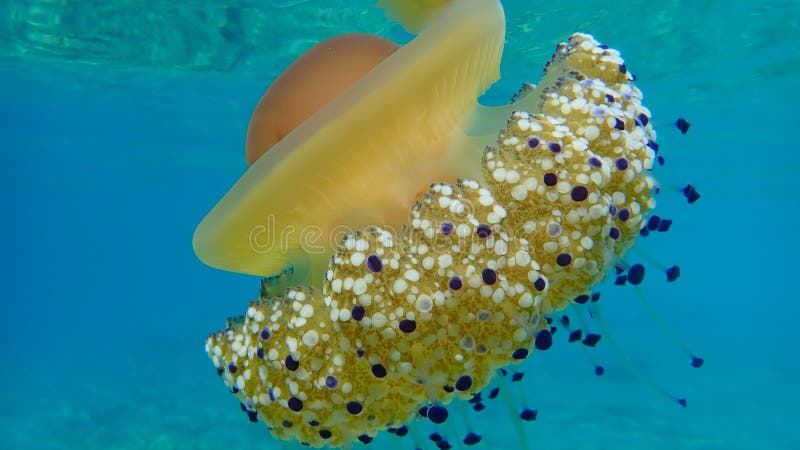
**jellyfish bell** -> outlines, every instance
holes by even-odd
[[[498,78],[505,33],[505,18],[499,1],[463,0],[453,2],[432,2],[424,16],[403,10],[412,30],[433,16],[414,40],[393,52],[390,44],[373,40],[368,47],[380,50],[359,69],[367,72],[355,82],[360,70],[351,71],[335,83],[343,90],[326,103],[325,91],[307,107],[286,111],[286,117],[263,129],[256,125],[269,121],[269,110],[256,108],[248,135],[247,156],[252,165],[196,228],[193,243],[195,252],[204,263],[222,269],[256,275],[272,275],[292,265],[296,281],[321,286],[328,261],[342,233],[377,225],[398,229],[407,221],[409,207],[414,203],[421,188],[440,181],[454,181],[459,177],[480,178],[480,144],[467,145],[466,122],[477,105],[477,98]],[[302,69],[307,64],[326,65],[310,56],[326,54],[322,46],[297,62],[287,73],[308,75],[312,80],[322,75]],[[281,76],[276,82],[275,93],[265,93],[265,104],[272,100],[291,106],[291,96],[280,95],[278,88],[303,81]],[[311,90],[300,99],[315,95]],[[378,62],[370,70],[369,62]]]
[[[333,37],[319,43],[308,50],[289,66],[269,87],[261,98],[253,111],[247,131],[246,144],[246,159],[248,166],[252,165],[256,160],[294,129],[399,48],[397,44],[379,36],[361,33],[352,33]]]

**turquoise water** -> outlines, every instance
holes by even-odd
[[[0,379],[0,449],[275,449],[296,447],[272,439],[262,424],[251,424],[219,380],[203,350],[203,339],[257,295],[258,279],[209,269],[194,258],[190,240],[195,225],[244,171],[243,144],[248,115],[264,88],[294,58],[318,40],[346,31],[371,31],[405,43],[410,37],[363,1],[202,2],[7,1],[0,3],[0,188],[3,211],[0,220],[1,271],[0,334],[4,364]],[[800,206],[800,160],[796,152],[800,67],[800,7],[797,2],[579,2],[568,3],[507,1],[508,37],[501,79],[485,100],[499,104],[524,81],[535,82],[556,43],[579,30],[621,51],[650,107],[666,165],[655,173],[664,189],[657,212],[675,220],[671,232],[643,239],[631,259],[651,255],[666,264],[681,264],[682,279],[669,284],[654,276],[644,284],[649,300],[682,339],[707,362],[699,371],[658,327],[630,289],[604,285],[602,302],[610,330],[633,362],[652,380],[689,400],[684,410],[632,374],[603,341],[591,354],[607,368],[598,378],[580,349],[558,337],[553,350],[537,353],[525,362],[524,393],[511,389],[539,411],[538,421],[523,424],[529,449],[582,448],[711,449],[800,448],[796,401],[800,399],[795,261],[799,248],[795,227]],[[500,399],[471,420],[484,437],[483,448],[522,448]],[[703,197],[689,206],[674,189],[692,181]],[[383,437],[374,448],[415,448],[411,438]],[[672,123],[680,116],[692,122],[689,132],[682,136]]]

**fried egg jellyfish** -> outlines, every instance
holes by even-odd
[[[551,312],[590,301],[592,287],[604,279],[647,224],[647,215],[654,206],[652,169],[657,147],[649,113],[618,52],[581,33],[558,46],[538,85],[525,85],[510,105],[489,108],[478,105],[477,98],[498,76],[505,30],[502,6],[493,0],[458,0],[451,2],[391,2],[390,13],[412,29],[423,27],[418,37],[399,50],[377,38],[367,46],[378,51],[339,85],[340,94],[296,114],[287,114],[289,125],[261,128],[269,111],[256,109],[248,135],[247,157],[253,166],[198,226],[193,244],[199,257],[213,267],[259,275],[282,274],[280,280],[307,287],[265,286],[260,299],[251,303],[244,317],[229,320],[227,328],[208,337],[206,351],[252,421],[263,420],[275,436],[315,447],[348,447],[354,442],[369,443],[380,430],[400,431],[417,416],[441,425],[448,417],[447,405],[455,398],[474,400],[504,366],[522,361],[534,350],[547,350],[552,344]],[[334,237],[341,225],[347,227],[334,248],[316,245]],[[480,436],[471,430],[463,439],[465,446],[480,443]],[[266,92],[263,104],[293,103]],[[535,410],[523,409],[520,420],[535,420]],[[312,229],[315,242],[304,240],[302,231]],[[630,266],[628,276],[635,283],[639,269]],[[587,334],[588,346],[600,336]],[[281,238],[268,235],[282,229]],[[294,73],[303,73],[302,60]]]

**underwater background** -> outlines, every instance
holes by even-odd
[[[0,354],[0,449],[295,449],[297,445],[274,440],[262,424],[251,424],[217,376],[203,349],[204,339],[258,295],[258,278],[213,270],[195,259],[190,241],[194,227],[245,170],[244,139],[248,118],[263,90],[290,62],[317,41],[344,32],[371,32],[403,43],[412,38],[366,0],[194,1],[2,0],[0,4]],[[553,350],[534,353],[523,365],[526,378],[469,418],[484,440],[478,448],[523,448],[515,428],[519,419],[507,413],[502,396],[521,398],[540,413],[536,421],[522,424],[529,449],[711,449],[800,448],[800,386],[797,273],[800,162],[797,139],[800,68],[800,3],[795,1],[604,1],[552,2],[504,0],[508,25],[501,79],[484,98],[486,103],[504,103],[523,81],[536,82],[557,43],[577,31],[588,32],[602,42],[620,50],[645,97],[666,163],[654,171],[662,187],[655,213],[674,220],[671,231],[642,238],[625,260],[645,263],[649,271],[643,287],[650,302],[679,337],[706,362],[701,369],[690,368],[689,359],[661,329],[629,287],[601,285],[603,311],[610,330],[631,361],[654,382],[689,401],[685,409],[634,375],[603,340],[590,354],[606,369],[598,378],[580,347],[557,333]],[[420,439],[384,435],[371,446],[392,449],[434,448],[428,422],[411,425]],[[651,259],[681,266],[681,279],[668,284]],[[678,190],[691,181],[702,198],[689,206]],[[692,123],[686,136],[673,125],[680,116]],[[464,433],[456,419],[451,432],[453,443]]]

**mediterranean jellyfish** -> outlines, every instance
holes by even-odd
[[[507,106],[480,106],[476,98],[498,78],[506,25],[502,8],[496,0],[459,0],[426,2],[389,2],[391,14],[419,36],[400,49],[381,38],[350,35],[310,50],[268,90],[251,119],[247,146],[249,170],[202,222],[195,233],[195,251],[204,262],[223,269],[266,276],[277,274],[285,289],[268,284],[242,317],[229,320],[226,328],[207,337],[206,351],[251,421],[265,421],[274,436],[314,447],[349,447],[354,442],[368,443],[383,429],[403,437],[415,418],[443,424],[453,399],[466,400],[478,412],[484,400],[498,396],[497,388],[487,389],[497,374],[552,345],[555,324],[569,330],[569,338],[593,347],[601,338],[553,316],[571,305],[587,305],[598,298],[592,289],[616,269],[622,283],[639,284],[644,276],[643,265],[622,266],[622,257],[640,235],[669,229],[669,223],[652,214],[656,184],[649,171],[658,157],[651,115],[618,52],[579,32],[558,45],[538,85],[525,85]],[[365,59],[344,66],[324,61],[325,52],[344,42],[343,49],[363,45]],[[322,73],[339,79],[330,93],[292,94],[291,89]],[[299,233],[270,238],[270,231],[313,229],[314,243]],[[457,439],[465,445],[477,444],[483,437],[471,429]],[[526,408],[516,412],[519,422],[534,420],[538,411]],[[437,433],[429,437],[440,448],[450,448],[446,440]],[[292,101],[300,102],[298,109],[276,117],[273,107],[285,112]],[[680,274],[677,265],[666,272],[673,280]],[[315,245],[336,236],[336,246]]]

